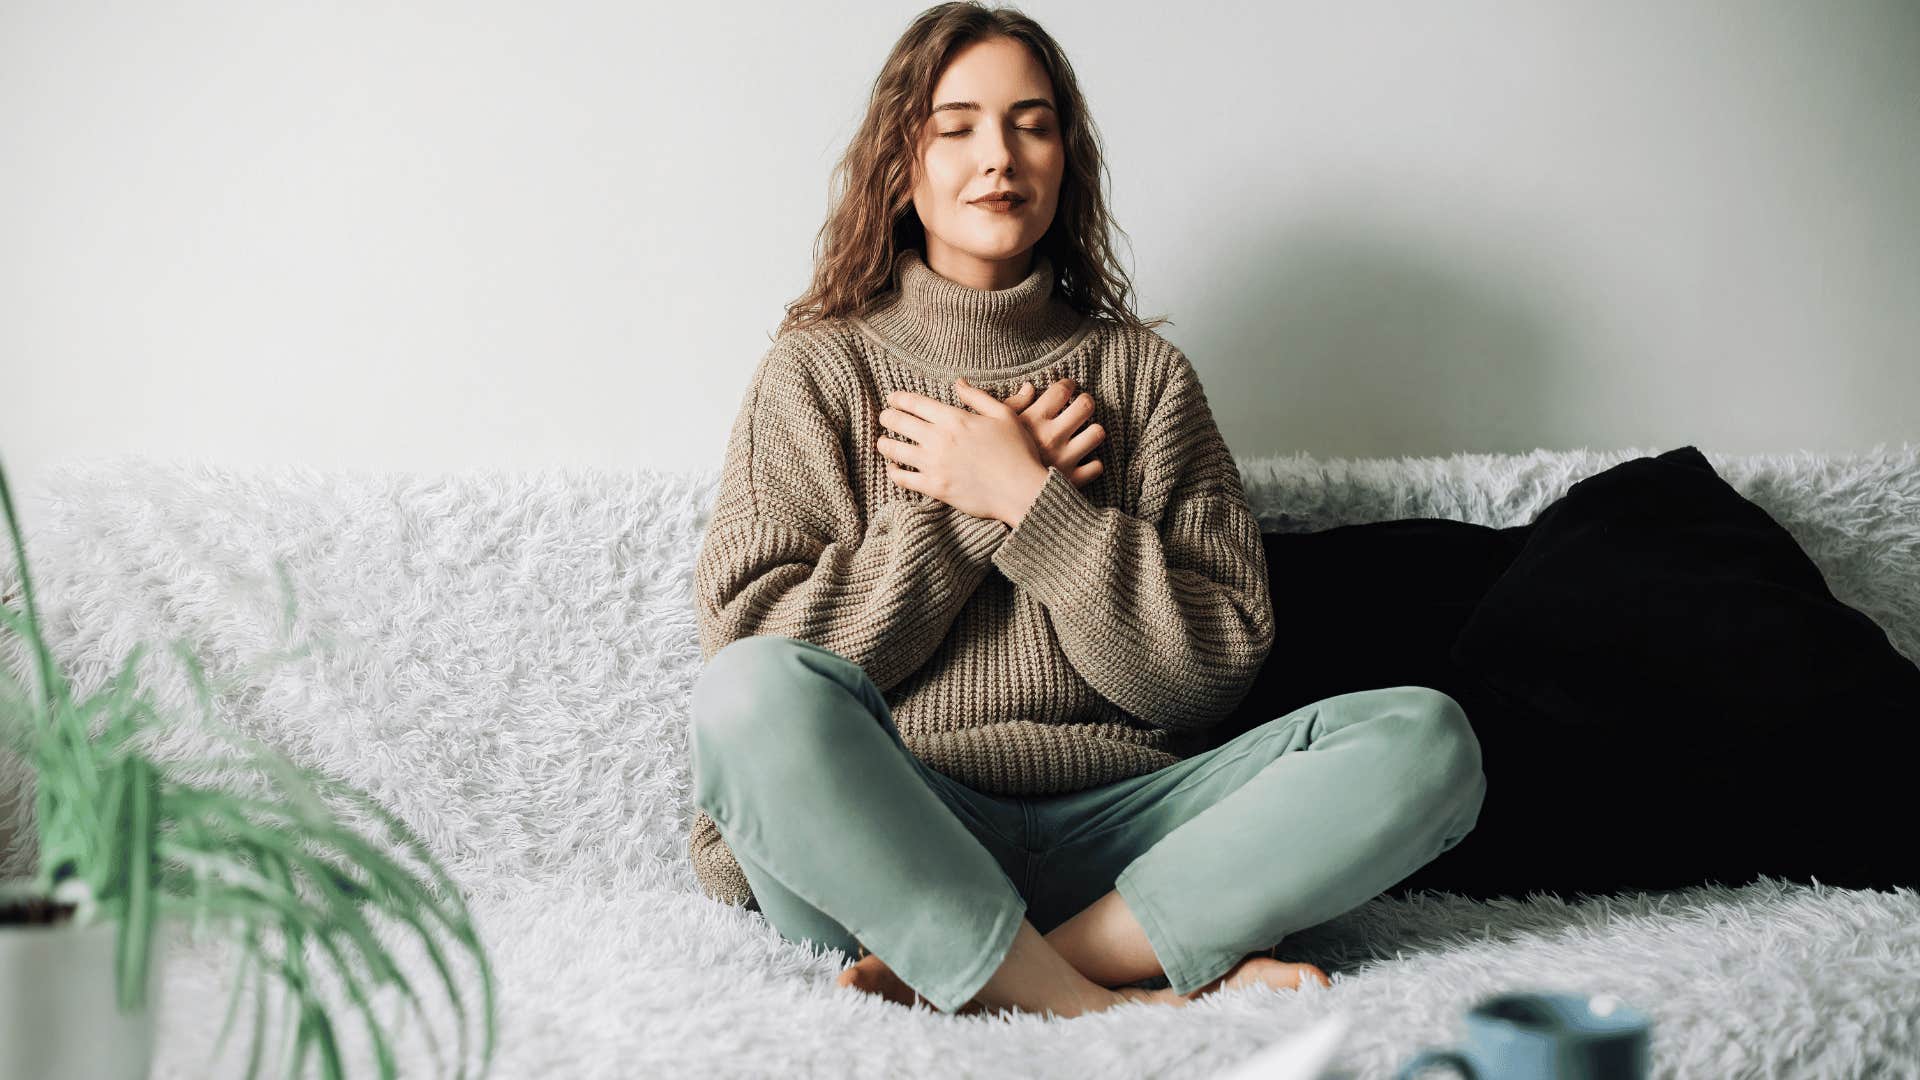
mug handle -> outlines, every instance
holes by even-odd
[[[1443,1049],[1429,1049],[1422,1051],[1404,1065],[1396,1076],[1396,1080],[1407,1080],[1415,1072],[1428,1065],[1450,1065],[1460,1070],[1467,1080],[1476,1080],[1477,1075],[1470,1060],[1456,1051]]]

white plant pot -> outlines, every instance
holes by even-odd
[[[110,921],[75,927],[71,921],[52,925],[0,923],[0,1080],[46,1080],[83,1077],[104,1080],[145,1080],[152,1056],[164,937],[156,931],[145,1006],[129,1014],[117,1009],[115,964],[118,924]],[[0,883],[0,897],[31,891],[21,880]]]

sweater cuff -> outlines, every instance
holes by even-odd
[[[1058,584],[1096,577],[1100,571],[1090,563],[1097,557],[1106,525],[1106,513],[1095,505],[1058,469],[1049,465],[1047,480],[1017,526],[1013,528],[991,557],[1007,578],[1048,598],[1056,596]]]
[[[1003,522],[996,519],[979,517],[929,497],[927,501],[943,515],[953,547],[970,563],[983,564],[1004,542],[1009,533],[1009,527]]]

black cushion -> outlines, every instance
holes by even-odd
[[[1637,458],[1580,481],[1538,516],[1523,548],[1462,627],[1450,658],[1482,681],[1497,700],[1475,731],[1526,767],[1501,777],[1535,822],[1497,820],[1489,837],[1498,848],[1525,843],[1526,874],[1552,891],[1601,893],[1749,882],[1761,874],[1860,889],[1920,884],[1905,794],[1920,714],[1920,669],[1893,649],[1882,627],[1834,597],[1817,568],[1782,525],[1722,480],[1695,446]]]
[[[1368,523],[1309,534],[1264,534],[1276,621],[1276,647],[1247,698],[1219,729],[1213,745],[1319,698],[1370,687],[1411,684],[1443,689],[1463,705],[1481,743],[1489,790],[1475,832],[1387,892],[1432,888],[1481,897],[1661,890],[1713,881],[1738,886],[1761,874],[1859,889],[1920,885],[1920,870],[1905,838],[1915,820],[1904,801],[1920,724],[1920,669],[1900,655],[1872,619],[1833,598],[1818,570],[1784,528],[1720,478],[1692,446],[1621,464],[1577,483],[1528,525],[1501,530],[1437,519]]]
[[[1699,726],[1779,733],[1834,703],[1834,695],[1871,687],[1881,692],[1911,693],[1920,671],[1892,648],[1883,630],[1864,614],[1836,600],[1816,566],[1781,525],[1721,479],[1698,449],[1688,446],[1653,457],[1636,458],[1578,482],[1538,517],[1522,551],[1482,599],[1456,640],[1451,659],[1557,723],[1615,730],[1624,722],[1667,729]]]

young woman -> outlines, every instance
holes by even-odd
[[[696,612],[705,667],[692,696],[693,865],[709,895],[756,906],[784,937],[860,955],[839,983],[949,1012],[1007,1008],[1072,1016],[1135,1000],[1179,1005],[1223,986],[1328,983],[1321,969],[1257,954],[1380,893],[1459,841],[1475,825],[1485,787],[1478,744],[1458,704],[1439,691],[1407,685],[1327,698],[1200,753],[1206,728],[1234,711],[1268,656],[1275,619],[1258,526],[1191,363],[1123,302],[1130,289],[1112,263],[1096,136],[1066,57],[1038,25],[1019,13],[948,2],[920,14],[890,54],[843,164],[845,190],[827,224],[814,278],[755,371],[728,441],[721,481],[696,567]]]

